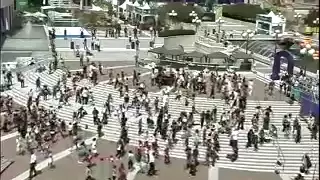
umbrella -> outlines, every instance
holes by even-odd
[[[36,12],[32,14],[34,17],[47,17],[47,15],[40,12]]]
[[[26,12],[23,16],[26,17],[33,17],[35,16],[31,13]]]

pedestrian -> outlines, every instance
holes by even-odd
[[[37,157],[34,151],[31,152],[30,164],[29,175],[29,179],[31,179],[36,176],[38,172],[37,172],[36,168],[37,162]]]

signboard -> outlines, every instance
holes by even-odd
[[[14,0],[16,1],[17,9],[17,10],[21,10],[27,7],[28,5],[28,0]]]

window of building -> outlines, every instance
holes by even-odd
[[[270,26],[270,24],[262,22],[260,22],[259,21],[258,26],[260,29],[269,30]]]

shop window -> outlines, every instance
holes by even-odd
[[[270,24],[261,22],[260,23],[259,21],[258,26],[260,29],[269,30],[270,26]]]

